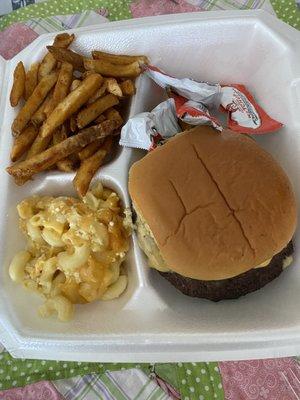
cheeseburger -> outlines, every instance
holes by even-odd
[[[297,215],[295,197],[287,175],[276,161],[251,138],[225,130],[221,133],[207,126],[201,126],[177,135],[162,146],[149,153],[131,167],[129,177],[129,190],[137,217],[136,221],[137,233],[140,246],[146,255],[150,266],[154,268],[181,292],[189,296],[205,298],[215,301],[237,298],[262,287],[275,278],[292,262],[293,247],[292,238],[295,231]]]

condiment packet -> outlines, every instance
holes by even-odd
[[[221,110],[228,112],[228,126],[231,130],[242,133],[257,134],[262,134],[275,131],[281,128],[283,124],[271,118],[257,103],[254,98],[249,92],[244,85],[233,84],[223,86],[221,90]]]
[[[169,76],[160,70],[156,67],[149,65],[145,65],[143,68],[146,75],[150,77],[153,80],[160,86],[166,89],[170,89],[174,92],[182,96],[187,99],[202,103],[203,105],[210,106],[216,105],[215,106],[219,107],[220,101],[221,86],[218,84],[212,84],[204,82],[197,82],[191,79],[187,78],[180,79]]]
[[[151,150],[164,143],[166,139],[175,135],[182,130],[181,129],[177,122],[174,98],[171,98],[157,105],[151,112],[146,112],[138,114],[128,120],[128,121],[122,128],[119,144],[123,146],[143,149],[147,150]]]
[[[170,96],[174,98],[176,110],[177,117],[187,124],[196,126],[199,125],[212,125],[216,129],[220,131],[223,129],[218,120],[214,117],[210,115],[208,108],[203,105],[202,103],[193,101],[194,100],[188,100],[181,96],[171,93]]]
[[[209,113],[221,106],[221,110],[228,113],[228,128],[240,133],[257,134],[262,134],[272,132],[280,129],[283,125],[279,122],[273,119],[260,107],[244,85],[234,84],[224,85],[214,84],[203,82],[197,82],[191,79],[186,78],[180,79],[169,76],[155,66],[148,65],[144,67],[145,74],[155,81],[158,85],[179,95],[191,102],[184,105],[190,110],[185,114],[185,119],[181,117],[177,109],[177,115],[185,122],[189,124],[196,125],[203,123],[209,123],[220,130],[220,125],[216,118],[212,117]],[[198,118],[192,118],[196,116],[192,114],[198,114]]]

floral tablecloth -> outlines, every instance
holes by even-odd
[[[140,400],[174,399],[191,400],[287,400],[300,399],[300,368],[297,358],[289,358],[228,362],[156,364],[110,364],[13,359],[5,349],[0,346],[0,399],[13,400],[56,400],[60,399],[77,400],[112,399],[123,400],[135,399]],[[300,12],[294,0],[228,0],[140,0],[136,1],[124,0],[39,0],[34,4],[22,8],[36,0],[10,0],[21,7],[17,10],[0,18],[0,54],[6,59],[10,59],[42,33],[101,23],[116,20],[153,15],[211,10],[261,8],[277,16],[296,28],[300,29]]]

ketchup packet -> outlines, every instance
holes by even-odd
[[[218,84],[212,84],[204,82],[197,82],[191,79],[187,78],[180,79],[169,76],[160,70],[156,67],[149,65],[145,65],[143,68],[146,75],[150,77],[153,80],[160,86],[166,89],[170,89],[174,92],[182,96],[187,99],[202,103],[203,105],[210,106],[216,105],[215,106],[219,107],[220,102],[221,86]]]
[[[232,130],[237,132],[255,134],[262,134],[275,131],[281,128],[283,124],[271,118],[257,103],[252,95],[248,91],[244,85],[233,84],[231,85],[224,85],[221,90],[221,109],[226,112],[228,112],[228,127]]]
[[[148,65],[144,67],[145,74],[155,81],[158,85],[179,95],[185,99],[184,108],[180,111],[176,105],[178,117],[188,124],[195,125],[203,123],[208,123],[220,130],[222,129],[217,119],[209,114],[221,106],[221,110],[228,113],[228,128],[240,133],[257,134],[262,134],[272,132],[280,129],[283,125],[279,122],[271,118],[257,103],[254,98],[243,85],[235,84],[226,85],[212,84],[204,82],[197,82],[191,79],[186,78],[180,79],[169,76],[154,66]]]
[[[187,124],[196,126],[199,125],[209,125],[213,126],[216,130],[222,131],[222,127],[216,118],[210,115],[208,108],[203,105],[202,103],[193,101],[194,100],[188,100],[181,96],[171,93],[172,98],[174,98],[176,110],[177,117]]]
[[[151,112],[146,112],[138,114],[128,120],[126,124],[122,128],[119,144],[123,146],[144,149],[149,151],[164,143],[169,138],[177,134],[181,129],[177,121],[174,99],[171,98],[157,105]]]

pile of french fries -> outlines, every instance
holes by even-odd
[[[68,49],[74,39],[74,34],[63,33],[56,36],[52,46],[47,46],[47,53],[40,63],[33,63],[26,72],[23,63],[19,62],[15,69],[10,98],[11,106],[16,107],[20,102],[24,102],[12,125],[14,141],[11,151],[11,159],[15,164],[7,168],[7,172],[14,177],[16,183],[21,186],[39,172],[55,168],[64,172],[76,171],[73,184],[80,197],[85,195],[93,177],[112,149],[113,141],[123,123],[123,119],[120,112],[128,98],[135,93],[135,78],[142,72],[141,66],[149,61],[145,56],[116,55],[98,51],[92,51],[92,58],[87,58]]]

